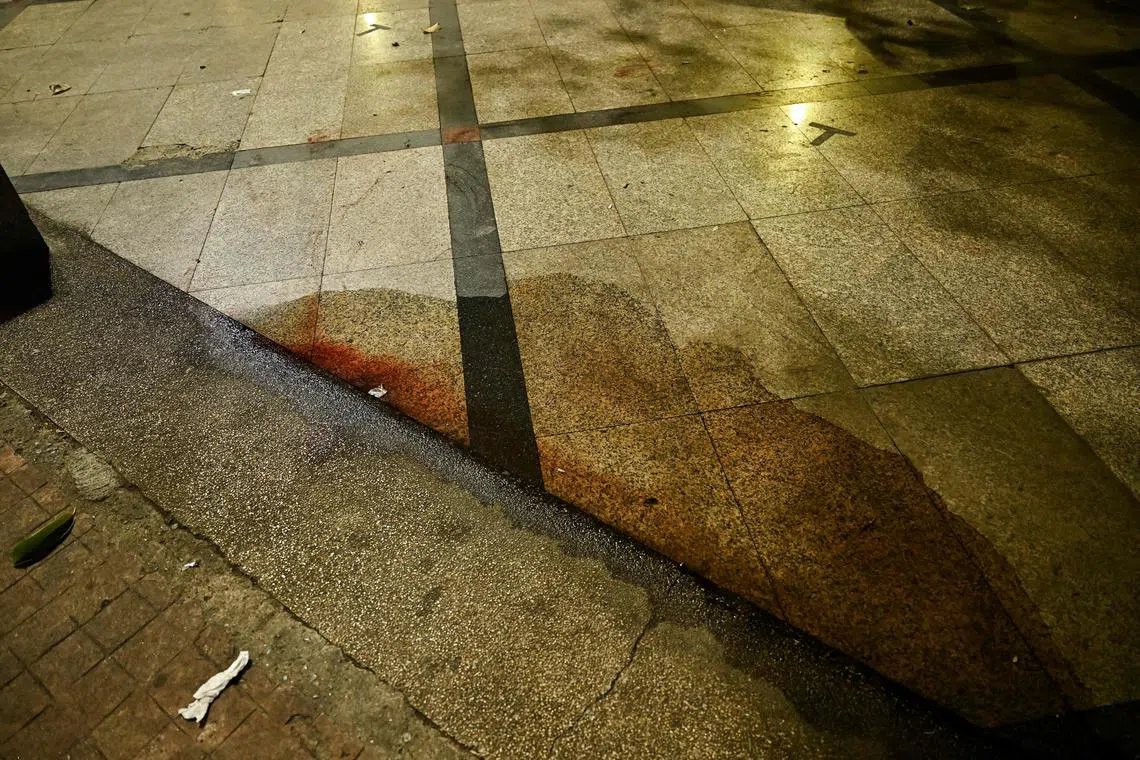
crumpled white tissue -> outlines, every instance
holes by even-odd
[[[231,665],[225,670],[214,675],[201,685],[194,693],[192,702],[185,708],[179,709],[179,715],[188,720],[195,720],[199,725],[205,717],[210,705],[239,673],[249,664],[249,651],[241,651]]]

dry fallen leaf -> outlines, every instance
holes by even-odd
[[[426,35],[427,34],[433,33],[440,30],[440,24],[437,22],[428,27],[424,28],[423,31]]]

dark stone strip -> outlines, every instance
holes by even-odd
[[[181,157],[157,160],[149,163],[135,165],[123,164],[26,175],[13,178],[13,183],[19,193],[26,193],[82,186],[227,170],[231,167],[234,157],[232,152],[203,155],[195,158]]]
[[[1132,119],[1140,121],[1140,100],[1136,94],[1098,74],[1094,69],[1133,65],[1140,61],[1140,51],[1133,50],[1077,56],[1064,56],[1045,50],[1032,39],[1011,31],[998,19],[990,15],[981,7],[974,10],[965,10],[958,5],[957,0],[929,0],[945,10],[970,24],[988,36],[994,43],[1008,47],[1026,56],[1043,67],[1041,73],[1060,73],[1068,81]]]
[[[770,96],[763,92],[744,95],[733,95],[584,112],[570,113],[500,122],[481,126],[484,139],[493,139],[564,131],[722,113],[759,108],[774,104]]]
[[[235,152],[232,168],[237,169],[258,166],[342,157],[440,145],[440,134],[436,129],[410,132],[358,137],[311,143],[242,150]]]
[[[795,88],[699,99],[514,120],[482,125],[484,139],[492,139],[660,120],[725,113],[777,105],[857,97],[878,94],[1006,80],[1038,75],[1046,71],[1047,67],[1037,64],[999,64],[971,67],[923,74],[903,75],[862,80],[854,84],[866,91],[843,90],[843,97],[826,97],[828,92],[839,92],[838,85],[826,85],[815,88]],[[811,98],[812,91],[818,91],[825,98]]]
[[[1113,82],[1093,70],[1078,70],[1067,73],[1065,77],[1068,81],[1104,102],[1121,113],[1134,120],[1140,121],[1140,98],[1132,91],[1125,87]]]
[[[1097,73],[1095,69],[1140,65],[1140,49],[1077,56],[1052,56],[1041,54],[1033,61],[968,67],[935,72],[866,79],[853,84],[862,89],[840,89],[843,85],[828,85],[555,115],[478,125],[467,67],[464,55],[438,55],[434,60],[441,129],[338,139],[321,142],[164,159],[137,165],[115,165],[20,176],[11,180],[20,193],[249,167],[348,156],[484,139],[494,139],[747,110],[775,105],[832,100],[871,95],[1010,80],[1056,73],[1125,114],[1140,120],[1140,97]],[[455,42],[457,18],[452,4],[450,16],[442,6],[433,10],[433,19],[441,18],[441,30],[433,34],[433,44],[450,51]]]
[[[433,50],[441,135],[445,136],[443,151],[470,445],[473,452],[490,463],[541,487],[542,476],[497,228],[470,80],[463,49],[461,31],[454,0],[432,0],[429,7],[431,22],[440,24],[440,31],[433,33]]]
[[[198,157],[181,157],[162,159],[136,165],[122,164],[26,175],[13,178],[13,183],[19,192],[24,193],[65,188],[251,167],[331,158],[440,145],[440,134],[436,129],[410,132],[341,139],[309,144],[291,145],[208,154]]]

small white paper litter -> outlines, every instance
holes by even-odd
[[[251,89],[248,88],[236,90],[231,92],[231,95],[238,97],[242,97],[251,94]]]
[[[435,23],[430,26],[423,29],[423,33],[428,34],[433,33],[440,30],[440,23]]]
[[[193,560],[184,564],[181,569],[184,571],[190,569],[194,568],[198,566],[198,560]]]
[[[383,386],[378,386],[368,391],[368,394],[372,396],[377,398],[381,398],[385,396],[388,392]]]
[[[249,652],[243,650],[227,669],[214,675],[199,687],[194,693],[192,702],[185,708],[179,709],[179,713],[184,719],[194,720],[200,725],[205,718],[210,705],[239,673],[249,664]]]

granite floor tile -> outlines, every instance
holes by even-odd
[[[592,129],[587,134],[627,232],[634,234],[701,226],[745,220],[745,215],[688,126],[681,119]]]
[[[35,100],[56,100],[76,98],[86,93],[98,79],[119,46],[101,41],[56,44],[47,49],[35,66],[29,68],[21,78],[8,91],[6,99],[11,102]],[[51,85],[65,83],[71,88],[57,95],[52,94]]]
[[[350,137],[439,128],[439,122],[433,63],[429,58],[385,63],[354,65],[349,71],[341,133],[343,137]]]
[[[36,47],[16,48],[5,50],[0,50],[0,103],[7,102],[9,93],[18,81],[28,72],[38,68],[43,57],[50,47],[45,45]]]
[[[105,59],[106,66],[90,88],[91,93],[138,89],[163,85],[174,85],[179,79],[191,54],[199,42],[200,36],[196,30],[134,36],[121,45],[111,49]]]
[[[898,95],[895,100],[908,102],[919,122],[929,125],[928,132],[951,152],[955,160],[972,172],[987,187],[998,185],[1140,168],[1140,148],[1131,137],[1135,124],[1118,111],[1058,76],[1046,76]]]
[[[847,182],[790,121],[780,109],[774,107],[690,119],[686,120],[716,167],[750,218],[793,214],[861,204],[862,199]]]
[[[587,139],[582,132],[575,131],[487,141],[483,145],[501,244],[504,251],[564,244],[619,236],[625,233]]]
[[[531,3],[546,44],[553,46],[591,46],[627,42],[627,36],[605,0],[561,0],[557,2],[539,0]]]
[[[357,11],[357,0],[288,0],[285,21],[293,21],[311,18],[326,17],[346,15],[355,15]]]
[[[339,158],[324,269],[326,274],[347,272],[450,258],[450,234],[441,147],[418,149]]]
[[[713,442],[790,623],[855,656],[891,678],[979,722],[992,725],[1056,709],[1061,702],[1059,694],[961,544],[922,481],[904,457],[900,455],[866,403],[855,392],[792,400],[705,414]]]
[[[754,221],[756,229],[859,385],[872,385],[1005,363],[1009,360],[869,207],[843,209]]]
[[[134,30],[135,35],[149,35],[182,31],[202,31],[210,26],[216,4],[214,0],[167,0],[153,4]]]
[[[17,16],[0,31],[0,50],[5,49],[50,45],[56,43],[87,9],[89,3],[53,3],[25,7]]]
[[[358,0],[357,7],[358,14],[362,14],[403,10],[409,10],[424,9],[428,8],[429,0]],[[462,4],[462,0],[459,0],[458,4]]]
[[[1019,365],[1021,372],[1035,384],[1049,402],[1090,445],[1097,454],[1132,491],[1134,495],[1140,497],[1140,348],[1128,348],[1042,361]]]
[[[273,341],[304,357],[309,357],[316,324],[320,277],[311,277],[193,292],[194,296],[219,311],[235,319]]]
[[[358,14],[403,10],[426,9],[429,5],[429,0],[358,0],[357,7]],[[462,4],[462,0],[459,0],[458,4]]]
[[[349,64],[352,52],[355,15],[351,13],[341,16],[309,18],[295,21],[287,21],[281,25],[266,70],[266,76],[293,76],[322,73],[329,74]]]
[[[581,507],[594,516],[721,585],[743,595],[776,614],[780,612],[765,571],[723,475],[710,439],[699,417],[689,416],[625,426],[539,438],[538,444],[546,487],[549,492]]]
[[[696,408],[675,353],[645,285],[628,239],[617,239],[503,254],[534,428],[537,436],[639,422],[690,413]]]
[[[495,0],[488,2],[462,5],[458,7],[465,51],[469,54],[539,47],[544,46],[546,42],[536,19],[529,0]]]
[[[194,291],[320,275],[323,261],[336,165],[334,160],[314,161],[239,169],[230,172],[191,285]]]
[[[297,75],[281,74],[265,77],[261,82],[241,142],[241,149],[320,142],[339,138],[347,85],[347,69],[342,68],[327,75],[321,72]]]
[[[171,91],[170,87],[85,95],[29,168],[29,173],[66,170],[123,163],[132,157],[142,142]]]
[[[846,69],[820,49],[811,43],[812,37],[796,35],[783,23],[766,23],[758,25],[740,26],[718,31],[714,35],[763,89],[783,89],[854,81],[858,78],[854,71]]]
[[[707,410],[852,388],[852,380],[793,289],[747,222],[730,225],[669,232],[633,238],[633,249],[700,408]]]
[[[286,12],[287,0],[214,0],[214,5],[211,17],[211,25],[218,27],[245,27],[282,21]]]
[[[116,253],[182,290],[188,288],[227,176],[227,172],[212,172],[121,183],[93,231],[92,238]]]
[[[953,517],[952,524],[1011,612],[1022,631],[1079,708],[1136,699],[1140,682],[1140,648],[1134,635],[1140,620],[1140,602],[1135,593],[1140,567],[1134,539],[1140,529],[1140,513],[1135,499],[1024,377],[1013,369],[998,369],[875,388],[867,394],[876,413],[902,452],[911,460]]]
[[[249,26],[227,27],[211,27],[201,32],[196,47],[190,55],[179,79],[179,84],[184,84],[258,77],[263,75],[281,24],[267,23]]]
[[[667,18],[654,29],[633,34],[632,40],[671,100],[679,100],[755,92],[762,89],[719,40],[693,17]]]
[[[785,24],[794,23],[807,13],[749,4],[726,3],[721,0],[685,0],[684,4],[693,15],[710,30],[717,31],[731,27],[777,22]]]
[[[78,97],[66,99],[8,104],[0,104],[0,164],[10,176],[22,175],[81,101]]]
[[[1140,314],[1140,269],[1136,265],[1136,241],[1140,239],[1140,219],[1135,211],[1140,207],[1140,172],[1124,172],[1115,174],[997,188],[991,192],[1002,206],[1035,231],[1063,256],[1069,266],[1087,276],[1104,298],[1113,300],[1127,311]]]
[[[633,46],[626,42],[607,41],[602,43],[568,45],[549,48],[565,88],[576,111],[587,111],[663,102],[668,99],[663,89],[644,60]]]
[[[791,104],[782,108],[810,141],[819,138],[825,131],[811,125],[815,123],[853,132],[854,136],[834,135],[819,146],[819,151],[864,199],[871,202],[915,197],[923,195],[975,189],[981,184],[969,169],[957,160],[956,151],[929,126],[930,121],[946,116],[918,115],[908,106],[911,101],[895,96],[883,95],[825,102]]]
[[[448,260],[325,276],[323,280],[318,327],[311,361],[364,390],[382,386],[388,391],[383,399],[408,415],[461,442],[467,441],[466,407],[452,265]]]
[[[573,112],[574,107],[564,87],[549,50],[545,46],[534,48],[468,55],[468,65],[477,113],[481,122],[495,122]]]
[[[149,9],[143,6],[121,8],[99,2],[91,4],[88,8],[68,29],[60,38],[59,42],[68,43],[97,40],[103,40],[121,43],[127,41]]]
[[[69,226],[87,235],[92,232],[115,192],[117,184],[110,184],[83,186],[26,194],[21,197],[26,205],[41,212],[53,220]]]
[[[1140,46],[1140,25],[1133,16],[1123,12],[1128,6],[1101,5],[1094,3],[1079,3],[1074,6],[1052,0],[1020,6],[1010,6],[1001,10],[1003,21],[1013,33],[1030,38],[1048,50],[1060,53],[1075,55],[1132,49]],[[1064,18],[1064,23],[1058,23],[1058,17]]]
[[[1050,246],[1006,211],[997,208],[997,200],[985,191],[879,205],[876,209],[920,260],[1012,359],[1023,361],[1140,342],[1140,318],[1127,314],[1111,296],[1071,265]]]
[[[183,146],[196,151],[223,152],[237,149],[246,126],[261,80],[252,78],[175,86],[143,142],[143,147],[162,146]],[[248,89],[248,94],[233,94]]]
[[[357,16],[353,40],[352,61],[354,65],[373,64],[400,60],[427,59],[432,58],[432,45],[430,35],[423,32],[431,23],[426,4],[422,7],[374,12],[364,12]]]

